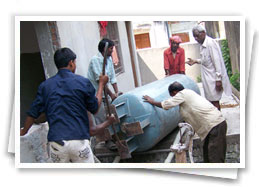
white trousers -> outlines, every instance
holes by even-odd
[[[64,144],[63,146],[55,142],[49,142],[49,145],[50,157],[54,163],[67,163],[71,162],[76,163],[94,163],[94,156],[89,143],[89,140],[70,140],[68,141],[64,141],[63,140]]]

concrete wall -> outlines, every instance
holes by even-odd
[[[94,21],[80,22],[71,21],[73,22],[64,21],[60,21],[62,22],[57,22],[61,44],[61,47],[68,47],[72,49],[77,55],[77,66],[76,73],[85,77],[87,76],[88,67],[91,58],[98,53],[98,44],[100,40],[99,29],[98,23]],[[125,71],[117,76],[118,86],[119,90],[125,92],[130,90],[134,88],[134,82],[132,70],[131,66],[131,62],[128,44],[126,29],[124,22],[118,22],[119,38],[122,49],[123,62]],[[127,84],[124,83],[127,82]]]
[[[169,47],[168,45],[168,47],[156,48],[139,50],[137,51],[138,55],[139,66],[140,70],[141,78],[142,85],[161,79],[165,77],[163,53],[165,49]],[[188,58],[195,58],[193,59],[199,58],[199,45],[195,43],[196,44],[187,43],[189,44],[182,44],[181,47],[185,49],[185,56],[187,62]],[[200,76],[200,65],[196,65],[190,66],[186,64],[185,69],[186,67],[186,75],[190,77],[195,81],[197,82],[197,77]]]
[[[99,30],[97,22],[90,21],[86,22],[66,21],[59,21],[61,22],[57,22],[59,33],[61,45],[61,47],[68,47],[73,50],[76,54],[77,55],[77,59],[76,61],[77,65],[76,74],[78,74],[86,77],[88,68],[89,62],[92,57],[93,56],[97,54],[98,50],[98,44],[100,40]]]
[[[134,81],[133,73],[132,69],[131,60],[130,54],[129,47],[125,22],[118,22],[119,38],[119,39],[121,46],[123,64],[124,68],[124,72],[118,75],[117,78],[118,83],[118,87],[120,91],[125,92],[129,91],[135,88]]]
[[[48,22],[34,22],[37,38],[38,43],[40,50],[42,61],[44,69],[45,77],[47,79],[51,77],[56,74],[57,70],[57,69],[54,63],[54,57],[53,59],[54,53],[56,51],[54,51],[52,43],[52,39],[50,31],[48,24]]]

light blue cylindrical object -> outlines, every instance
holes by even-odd
[[[200,94],[198,86],[192,79],[185,75],[180,74],[176,74],[165,78],[137,88],[120,96],[111,103],[116,106],[116,110],[118,115],[120,119],[120,123],[116,125],[117,132],[120,134],[120,138],[126,140],[131,154],[134,150],[135,152],[146,151],[154,146],[162,139],[176,128],[181,119],[178,106],[167,110],[162,109],[154,106],[146,102],[144,102],[143,97],[145,95],[152,97],[156,101],[160,102],[167,99],[172,96],[169,95],[168,88],[170,84],[176,81],[182,84],[185,88],[190,89]],[[144,133],[139,135],[131,136],[127,136],[126,134],[122,133],[120,128],[122,123],[133,123],[136,122],[140,122]],[[114,132],[111,129],[110,127],[110,132]]]

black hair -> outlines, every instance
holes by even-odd
[[[100,53],[103,53],[105,46],[106,42],[108,42],[108,48],[114,46],[115,45],[113,41],[106,38],[105,38],[101,40],[98,45],[98,49]]]
[[[55,64],[58,69],[65,67],[67,67],[69,62],[72,60],[73,62],[76,58],[76,55],[71,49],[67,48],[62,48],[60,49],[59,49],[55,52],[54,56],[54,60]]]
[[[171,84],[170,85],[168,88],[169,93],[172,93],[174,91],[180,91],[184,89],[183,85],[176,81],[177,82],[175,82]]]

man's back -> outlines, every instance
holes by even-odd
[[[183,89],[185,90],[180,91],[174,96],[165,101],[164,101],[162,105],[164,109],[168,109],[175,106],[179,105],[180,107],[180,113],[183,118],[187,123],[191,124],[196,132],[201,138],[201,139],[205,138],[208,133],[212,128],[220,123],[225,120],[220,111],[215,107],[207,100],[193,91],[188,89]]]
[[[73,74],[70,70],[65,69],[61,69],[55,76],[47,80],[40,85],[37,96],[35,100],[32,105],[31,109],[28,114],[33,117],[37,117],[41,112],[45,112],[49,124],[50,130],[49,128],[48,141],[72,140],[89,139],[89,128],[88,124],[87,109],[94,114],[98,109],[97,100],[95,96],[95,90],[89,80],[78,75]]]

